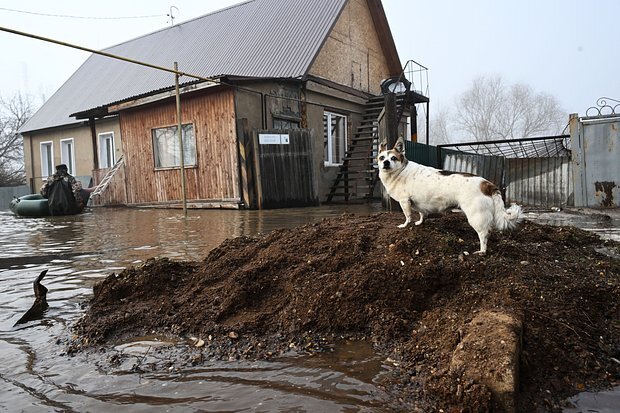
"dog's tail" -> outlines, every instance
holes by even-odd
[[[505,208],[503,199],[499,193],[495,193],[492,197],[494,205],[494,220],[495,228],[501,231],[508,229],[509,230],[516,228],[518,224],[522,221],[524,217],[520,206],[516,204],[512,204],[509,208]]]

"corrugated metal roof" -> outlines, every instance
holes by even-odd
[[[107,48],[105,52],[165,67],[172,68],[174,60],[179,62],[179,70],[205,77],[224,75],[266,78],[296,78],[305,74],[336,21],[347,0],[252,0]],[[70,114],[86,110],[174,85],[174,74],[93,54],[82,65],[49,99],[21,129],[21,133],[75,123]],[[181,82],[193,80],[182,77]]]

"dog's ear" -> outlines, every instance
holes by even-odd
[[[379,152],[383,152],[383,151],[387,150],[387,142],[383,141],[381,142],[380,143],[379,148]]]
[[[401,153],[405,153],[405,146],[404,139],[401,137],[400,137],[395,144],[393,149],[398,152]]]

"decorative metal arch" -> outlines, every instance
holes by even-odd
[[[620,101],[618,100],[606,97],[602,97],[597,100],[596,105],[591,107],[587,109],[586,113],[586,117],[611,116],[620,115]],[[612,103],[608,103],[609,100]]]

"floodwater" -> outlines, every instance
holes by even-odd
[[[143,361],[151,347],[162,345],[173,345],[155,337],[122,344],[114,350],[136,356],[113,372],[100,369],[97,363],[110,355],[68,357],[56,340],[70,334],[69,327],[82,313],[80,304],[91,296],[93,284],[107,275],[156,256],[176,259],[199,260],[226,238],[268,232],[276,228],[297,226],[348,212],[362,213],[377,212],[371,204],[346,207],[329,207],[259,211],[190,210],[185,220],[180,210],[98,208],[88,213],[68,217],[20,218],[7,211],[0,211],[0,403],[0,411],[19,412],[57,411],[62,412],[137,412],[158,411],[181,412],[201,411],[218,412],[348,412],[381,410],[381,393],[374,384],[383,370],[382,359],[363,343],[344,343],[336,347],[334,352],[311,357],[292,357],[270,362],[212,362],[194,368],[172,369],[165,372],[139,373],[132,369],[137,360]],[[47,296],[49,308],[43,319],[15,327],[15,323],[33,303],[32,281],[45,268],[48,272],[42,283],[49,289]],[[149,357],[157,357],[152,350]]]
[[[539,210],[530,210],[525,214],[525,218],[532,221],[543,224],[559,226],[573,226],[598,234],[601,238],[614,240],[620,242],[620,209],[617,208],[613,209],[572,209],[559,211]]]
[[[100,208],[76,216],[36,218],[20,218],[7,211],[0,211],[0,411],[17,412],[55,411],[60,412],[140,412],[157,411],[180,412],[204,411],[215,412],[353,412],[382,411],[383,394],[375,383],[385,371],[383,360],[364,343],[341,343],[332,352],[308,357],[293,357],[267,362],[213,362],[194,367],[147,373],[134,370],[135,365],[158,355],[151,348],[176,345],[156,337],[147,337],[118,345],[114,350],[131,356],[116,371],[105,370],[100,362],[108,356],[89,355],[67,356],[57,341],[71,333],[69,327],[83,312],[81,304],[91,296],[94,283],[111,273],[154,257],[190,260],[199,260],[226,238],[268,232],[276,228],[293,227],[349,212],[367,214],[381,209],[376,205],[341,206],[261,211],[190,210],[186,219],[181,211],[164,209]],[[49,289],[47,297],[50,306],[43,319],[15,327],[15,323],[33,303],[32,282],[44,268],[49,271],[42,283]],[[609,238],[620,239],[618,216],[608,219],[580,217],[575,223]],[[569,225],[562,214],[531,212],[527,218],[550,224]],[[587,408],[588,400],[583,398],[580,408]],[[612,397],[612,403],[618,402],[618,391]]]

